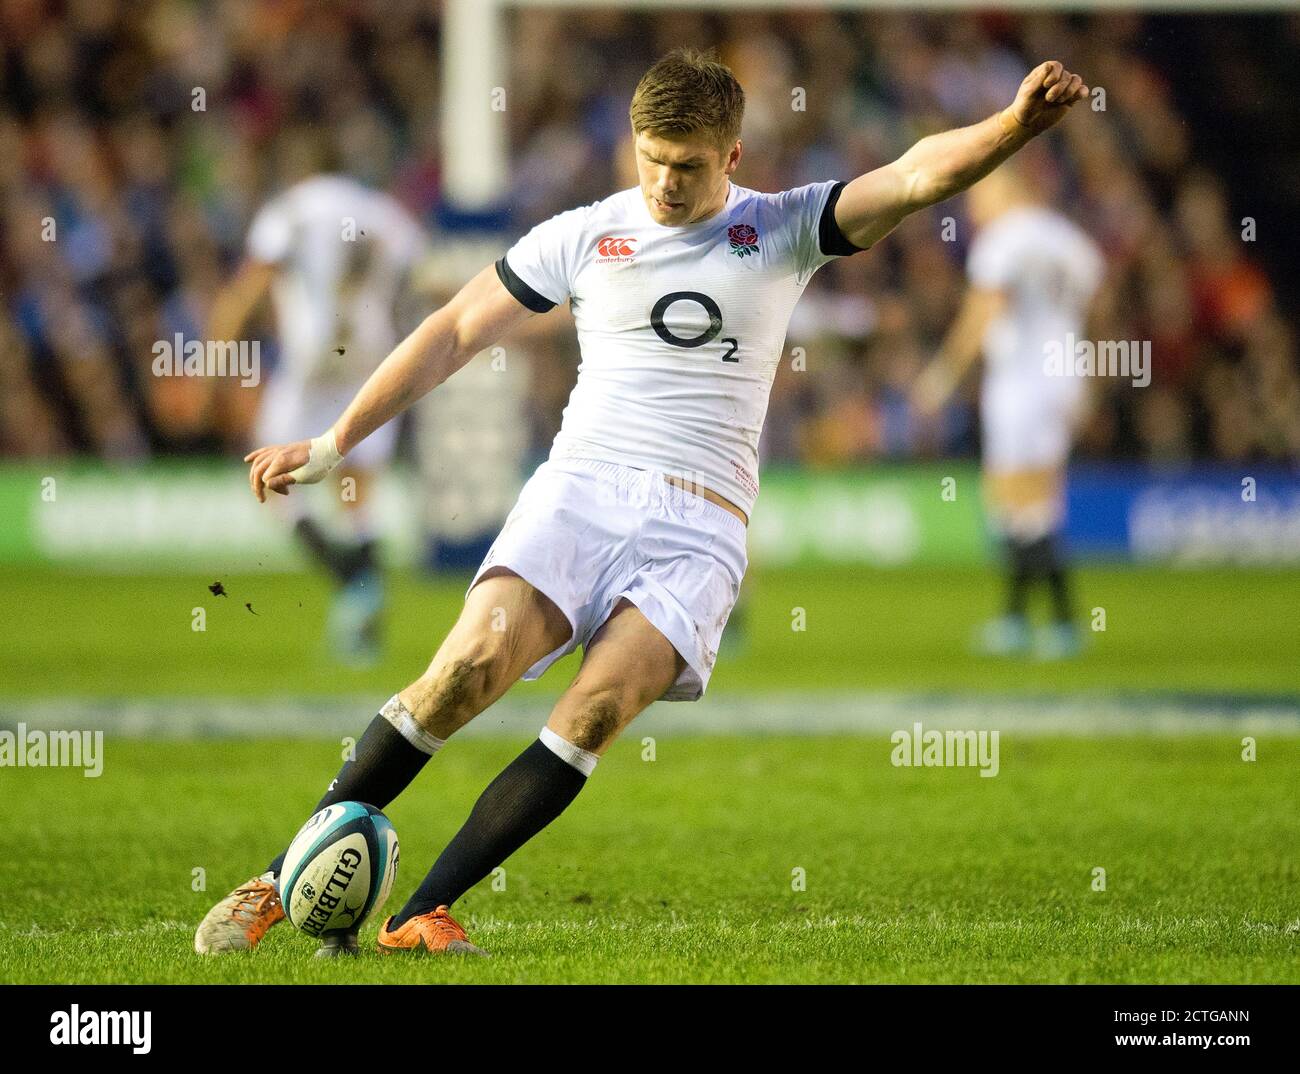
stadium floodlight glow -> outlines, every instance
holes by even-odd
[[[508,106],[505,11],[511,7],[624,9],[641,11],[704,10],[871,11],[988,10],[988,0],[446,0],[442,52],[442,94],[440,136],[445,198],[456,209],[470,212],[500,208],[508,190],[507,113]],[[1000,0],[995,7],[1004,11],[1069,11],[1095,13],[1130,11],[1231,11],[1235,13],[1291,9],[1296,0]],[[493,101],[501,98],[497,91],[505,91],[504,108],[493,109]]]

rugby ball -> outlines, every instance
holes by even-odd
[[[394,829],[382,811],[365,803],[350,801],[330,805],[317,812],[301,828],[290,845],[280,873],[280,897],[287,918],[296,928],[313,937],[322,937],[335,932],[356,932],[367,918],[380,910],[391,892],[398,861],[398,842]]]

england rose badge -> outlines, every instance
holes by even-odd
[[[759,252],[758,243],[758,234],[755,228],[746,224],[738,224],[728,227],[728,235],[731,251],[738,256],[743,257]]]

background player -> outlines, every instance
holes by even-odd
[[[390,700],[371,724],[320,803],[358,799],[383,808],[404,789],[451,735],[523,678],[538,678],[555,659],[582,646],[583,662],[537,739],[491,783],[406,905],[379,930],[382,951],[474,951],[449,906],[552,821],[576,798],[602,754],[634,718],[656,699],[694,701],[703,695],[746,566],[745,529],[757,492],[757,446],[790,314],[813,272],[833,258],[869,248],[909,214],[963,190],[1062,117],[1087,89],[1057,62],[1041,64],[1023,80],[1012,106],[978,124],[925,138],[896,161],[847,183],[819,182],[774,194],[757,193],[730,182],[742,155],[743,92],[728,68],[696,53],[675,52],[653,66],[638,86],[631,106],[639,186],[553,218],[535,228],[397,346],[330,430],[308,442],[271,446],[249,454],[251,486],[257,498],[323,479],[351,449],[525,318],[570,300],[584,358],[550,458],[532,476],[466,593],[465,607],[424,675]],[[283,915],[274,884],[282,858],[213,907],[195,935],[199,952],[248,949]]]
[[[1007,580],[1006,614],[984,625],[978,643],[987,652],[1004,655],[1033,651],[1042,659],[1074,655],[1082,642],[1073,615],[1061,530],[1064,519],[1065,468],[1072,440],[1086,410],[1089,383],[1084,377],[1052,375],[1046,367],[1048,342],[1084,338],[1089,308],[1101,285],[1105,263],[1096,245],[1070,220],[1040,203],[1015,164],[1007,164],[974,186],[968,196],[970,218],[976,230],[966,264],[971,287],[939,354],[916,384],[915,402],[924,415],[937,413],[981,354],[984,358],[980,400],[984,489],[990,520],[1005,545]],[[1026,612],[1030,588],[1044,584],[1051,595],[1051,623],[1033,639]]]
[[[208,338],[236,340],[268,291],[273,296],[280,358],[265,386],[256,423],[256,437],[261,443],[307,438],[332,421],[397,342],[396,307],[412,267],[426,253],[426,238],[416,220],[394,199],[341,174],[317,174],[295,183],[260,209],[249,230],[246,261],[214,302]],[[378,633],[383,600],[369,500],[374,475],[391,459],[399,428],[395,422],[379,430],[352,452],[338,482],[316,491],[320,495],[285,499],[284,508],[300,541],[339,587],[328,625],[332,646],[339,659],[358,665],[372,663],[378,655]],[[330,522],[341,506],[347,534],[340,540],[331,534]]]

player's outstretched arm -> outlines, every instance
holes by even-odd
[[[207,339],[223,341],[239,339],[254,310],[270,292],[276,269],[275,265],[249,258],[240,267],[233,279],[223,286],[214,299],[209,316]]]
[[[247,455],[251,488],[260,502],[265,500],[266,489],[286,495],[289,485],[318,482],[340,463],[349,450],[456,372],[476,354],[535,313],[523,306],[503,285],[491,265],[468,282],[447,304],[430,315],[388,355],[367,381],[332,428],[313,440],[261,448]]]
[[[1066,71],[1058,61],[1047,61],[1030,72],[1022,82],[1014,102],[1003,111],[979,123],[923,138],[897,160],[847,183],[835,207],[835,219],[844,235],[855,245],[866,249],[891,231],[906,215],[955,195],[977,182],[1031,139],[1060,121],[1073,104],[1089,94],[1080,76]]]
[[[957,317],[940,347],[938,354],[917,379],[911,393],[912,404],[921,416],[930,417],[940,411],[980,356],[982,342],[989,325],[999,314],[1005,305],[1006,295],[1000,291],[973,287],[967,293]]]

